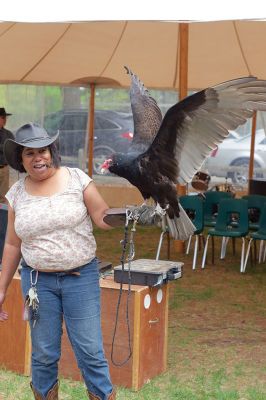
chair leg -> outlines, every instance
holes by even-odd
[[[254,263],[256,266],[257,262],[257,244],[255,239],[254,241]]]
[[[254,239],[250,238],[247,249],[245,260],[243,268],[243,271],[241,272],[245,272],[247,263],[249,256],[250,251],[252,242],[253,240]]]
[[[170,260],[170,236],[169,231],[166,232],[167,238],[167,259]]]
[[[189,253],[191,243],[192,239],[192,235],[189,236],[187,247],[186,250],[186,255],[190,254]]]
[[[205,237],[202,233],[200,236],[201,236],[203,245],[203,249],[204,249],[206,241],[205,242]]]
[[[201,251],[202,247],[201,248],[202,244],[201,239],[201,234],[199,234],[199,240],[198,247],[198,251]]]
[[[212,264],[214,264],[214,236],[211,237],[212,245]]]
[[[264,263],[266,259],[266,245],[264,248],[263,261]]]
[[[261,263],[262,261],[263,248],[264,242],[263,240],[260,240],[259,253],[259,258],[258,262]]]
[[[245,270],[245,239],[246,238],[242,237],[242,244],[241,259],[240,268],[240,272],[243,272],[244,274]]]
[[[194,270],[196,267],[197,255],[198,249],[199,239],[199,235],[195,235],[195,240],[194,251],[193,262],[192,269]]]
[[[253,267],[254,261],[254,255],[253,252],[254,254],[253,248],[251,245],[250,252],[250,266]]]
[[[221,248],[220,259],[223,259],[225,257],[223,255],[224,245],[226,238],[224,237],[222,237]]]
[[[210,235],[207,235],[206,241],[203,254],[202,263],[202,270],[205,266],[206,256],[207,253],[208,243]]]
[[[226,254],[226,250],[229,239],[229,237],[223,237],[222,239],[221,252],[220,259],[224,259]]]
[[[158,247],[157,249],[156,260],[159,260],[160,253],[162,245],[164,235],[166,232],[167,231],[162,231],[160,237]]]

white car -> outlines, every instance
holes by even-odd
[[[233,131],[229,137],[222,142],[211,154],[206,160],[204,164],[204,169],[206,169],[211,176],[231,178],[233,183],[243,185],[247,183],[248,179],[249,166],[251,142],[251,134],[241,138],[234,138]],[[256,131],[255,141],[254,164],[254,173],[253,177],[257,179],[266,178],[266,139],[265,132],[262,128]]]

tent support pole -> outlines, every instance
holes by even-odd
[[[87,148],[88,156],[88,174],[91,178],[92,177],[93,171],[93,158],[94,138],[94,120],[95,100],[95,84],[91,83],[90,86],[90,93],[89,114],[88,135],[88,150]]]
[[[251,139],[250,150],[249,172],[248,175],[248,193],[250,193],[250,181],[252,180],[254,171],[254,161],[255,143],[256,128],[257,118],[257,113],[258,112],[254,111],[252,119]]]
[[[188,45],[189,27],[188,23],[180,23],[179,28],[179,101],[183,99],[187,96],[188,90]],[[182,195],[186,194],[186,185],[178,185],[178,194]]]
[[[180,23],[179,26],[179,101],[187,96],[188,88],[188,47],[189,27],[189,23]],[[178,240],[174,240],[174,247],[176,251],[180,253],[184,253],[185,249],[185,242]],[[177,185],[177,189],[178,195],[182,195],[186,194],[186,186]]]

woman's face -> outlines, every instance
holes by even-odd
[[[22,162],[25,169],[28,174],[33,178],[39,180],[45,179],[50,176],[53,170],[51,153],[49,147],[44,147],[35,149],[24,147],[22,153]]]

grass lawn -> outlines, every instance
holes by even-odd
[[[236,256],[232,256],[232,247],[229,243],[225,260],[219,260],[219,241],[216,240],[215,264],[211,265],[210,260],[203,271],[200,266],[202,252],[199,253],[197,270],[192,271],[192,253],[188,256],[176,252],[171,241],[170,259],[184,262],[183,278],[170,283],[168,358],[168,367],[167,372],[150,381],[138,392],[118,387],[118,400],[162,400],[166,399],[183,400],[266,400],[266,265],[248,266],[245,274],[240,274],[240,252],[238,247]],[[17,375],[1,369],[0,374],[0,399],[8,399],[25,400],[33,398],[29,386],[29,378]],[[98,258],[110,261],[115,265],[120,264],[121,250],[120,241],[123,237],[123,229],[116,229],[110,232],[104,232],[96,229],[95,233],[98,245]],[[138,227],[135,236],[135,258],[155,258],[160,233],[159,229],[151,227]],[[62,379],[60,386],[60,399],[86,399],[85,389],[82,383]],[[166,244],[165,240],[160,259],[167,259]]]

